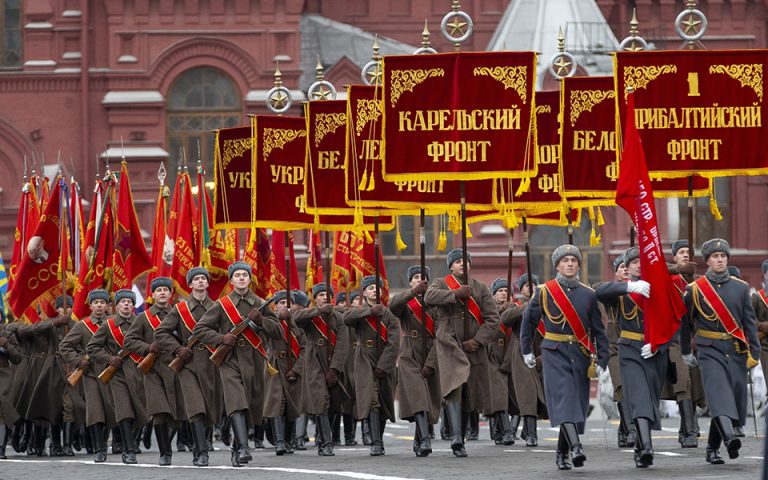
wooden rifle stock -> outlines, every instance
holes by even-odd
[[[77,367],[72,374],[68,375],[67,381],[72,387],[76,386],[80,381],[84,374],[84,370],[79,367]],[[89,356],[85,354],[85,360],[89,360]]]
[[[218,368],[222,364],[234,347],[232,346],[222,344],[218,346],[212,355],[211,354],[210,359]],[[236,336],[238,336],[248,328],[248,320],[243,320],[237,325],[232,327],[228,332]]]
[[[105,384],[109,383],[116,372],[118,368],[111,365],[109,365],[99,374],[98,378]],[[117,356],[122,360],[130,354],[130,352],[124,349],[122,349],[118,352]]]
[[[151,370],[158,356],[158,354],[151,352],[146,355],[138,365],[138,369],[139,367],[146,376]]]
[[[187,363],[183,358],[176,356],[169,365],[169,366],[174,372],[178,374],[181,370]],[[193,334],[189,339],[185,347],[189,349],[193,347],[198,343],[198,339]]]

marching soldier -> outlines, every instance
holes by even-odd
[[[315,306],[293,312],[293,319],[296,326],[304,331],[305,343],[303,366],[301,406],[300,411],[307,416],[314,416],[318,432],[318,456],[334,456],[330,418],[331,414],[342,412],[342,402],[347,399],[342,386],[344,370],[348,348],[349,336],[340,316],[334,309],[329,296],[334,294],[323,282],[313,285],[312,294]]]
[[[715,238],[705,242],[702,246],[702,255],[709,268],[704,276],[697,279],[687,287],[684,299],[692,318],[682,324],[680,343],[684,361],[691,366],[700,365],[702,379],[712,418],[707,446],[706,461],[712,464],[721,464],[725,461],[719,456],[719,446],[724,442],[730,459],[738,458],[741,440],[734,435],[734,425],[743,426],[746,420],[748,370],[759,364],[760,346],[757,334],[755,312],[752,306],[748,284],[729,275],[727,268],[731,248],[725,239]],[[697,355],[691,353],[691,332],[695,332]]]
[[[456,457],[466,457],[467,453],[464,444],[464,436],[468,415],[470,411],[487,409],[490,392],[489,364],[487,346],[496,336],[499,329],[499,318],[497,309],[487,286],[471,277],[469,285],[462,285],[465,266],[468,272],[471,266],[471,254],[467,252],[468,264],[464,265],[461,249],[455,249],[447,254],[447,266],[450,272],[446,277],[434,279],[425,293],[425,302],[436,309],[438,326],[436,334],[437,342],[436,350],[438,359],[441,393],[451,432],[451,450]]]
[[[248,424],[259,425],[263,423],[264,383],[266,352],[260,333],[266,328],[277,328],[277,323],[273,313],[265,306],[266,302],[257,296],[249,289],[252,273],[251,266],[241,260],[229,265],[228,274],[233,290],[230,294],[216,301],[197,323],[193,331],[194,335],[206,345],[226,346],[226,350],[232,349],[218,369],[223,385],[224,406],[234,432],[231,460],[234,467],[239,467],[253,459],[248,444]],[[243,322],[249,323],[239,336],[231,333]]]
[[[187,272],[186,281],[191,290],[191,294],[185,301],[177,303],[162,320],[154,332],[154,338],[160,345],[161,350],[172,354],[180,369],[176,370],[181,389],[181,394],[184,404],[184,417],[189,423],[192,435],[193,447],[193,465],[201,467],[208,466],[209,456],[207,445],[208,431],[219,416],[222,408],[221,401],[221,381],[215,366],[208,358],[212,351],[196,338],[192,342],[194,326],[213,305],[214,301],[208,295],[209,271],[202,267],[194,267]],[[165,359],[156,361],[165,363]]]
[[[147,372],[142,376],[148,414],[152,416],[152,420],[160,454],[159,465],[164,466],[171,465],[172,458],[171,429],[175,428],[176,422],[184,417],[184,408],[181,396],[181,389],[176,376],[168,366],[173,359],[172,352],[163,349],[160,343],[155,338],[155,331],[171,310],[170,300],[172,295],[173,282],[167,277],[156,277],[151,281],[150,288],[153,300],[152,306],[136,317],[125,336],[125,349],[146,358],[150,354],[156,355],[156,359]]]
[[[431,271],[427,267],[423,276],[419,265],[408,266],[407,275],[410,289],[390,299],[389,310],[399,319],[402,332],[399,358],[397,364],[398,378],[397,393],[400,403],[400,418],[416,424],[414,439],[413,450],[417,457],[424,457],[432,453],[429,425],[438,422],[441,403],[437,356],[435,348],[435,326],[432,313],[418,297],[426,292]]]
[[[510,328],[500,321],[499,328],[495,338],[488,344],[488,351],[491,394],[489,399],[490,407],[483,412],[494,421],[498,434],[492,428],[492,436],[496,444],[510,445],[514,444],[515,436],[511,424],[508,410],[513,406],[515,415],[519,420],[519,411],[517,407],[517,401],[514,395],[514,389],[510,389],[510,366],[507,354],[507,348],[510,342]],[[509,286],[506,279],[496,278],[492,284],[490,290],[500,316],[511,307],[512,303],[507,301]]]
[[[347,392],[349,399],[343,402],[342,407],[342,415],[336,415],[333,425],[333,431],[334,443],[341,443],[340,438],[340,420],[343,419],[344,431],[344,446],[354,446],[359,443],[355,440],[356,432],[355,405],[354,382],[354,330],[346,326],[349,336],[347,357],[344,369],[343,385]],[[352,301],[347,299],[346,292],[338,292],[336,298],[335,310],[343,317],[344,313],[351,308]],[[350,299],[359,297],[359,292],[351,292]]]
[[[698,444],[699,429],[695,406],[707,407],[699,368],[686,365],[682,358],[679,339],[675,338],[669,345],[669,359],[674,368],[675,383],[667,382],[662,391],[662,399],[676,401],[679,407],[680,417],[679,442],[682,448],[696,448]],[[668,265],[671,274],[679,273],[682,278],[674,283],[682,296],[685,292],[685,284],[693,282],[699,276],[695,274],[696,264],[691,259],[691,254],[688,240],[683,239],[673,242],[672,250],[674,265]]]
[[[0,323],[0,459],[6,459],[6,442],[12,427],[19,419],[20,417],[13,405],[9,396],[14,377],[14,365],[18,365],[22,358],[22,352],[15,337],[8,328],[8,324]]]
[[[396,318],[382,303],[377,303],[378,292],[381,288],[381,280],[373,276],[365,276],[361,282],[363,305],[359,308],[351,309],[344,315],[344,324],[355,329],[355,340],[357,344],[355,351],[355,383],[357,419],[367,418],[371,436],[371,446],[370,455],[376,456],[384,455],[383,434],[387,419],[395,423],[394,407],[395,369],[399,348],[398,341],[400,334],[400,328]]]
[[[590,367],[592,356],[597,355],[597,365],[598,375],[608,364],[608,343],[600,315],[594,290],[579,281],[578,274],[582,258],[577,247],[567,244],[554,249],[551,262],[557,271],[557,277],[536,289],[524,315],[521,327],[521,344],[523,356],[529,368],[536,368],[536,362],[533,351],[533,336],[539,324],[543,321],[545,332],[542,344],[542,361],[547,409],[552,427],[560,426],[560,431],[556,456],[556,464],[560,470],[570,470],[571,466],[582,467],[587,459],[578,436],[583,433],[589,405]]]
[[[644,313],[640,307],[641,297],[649,298],[651,286],[648,282],[640,279],[641,269],[640,251],[638,247],[631,247],[623,255],[630,279],[628,282],[620,281],[602,283],[596,287],[597,297],[608,308],[617,313],[617,322],[619,329],[618,350],[621,378],[625,380],[623,384],[624,395],[623,399],[636,429],[637,434],[634,458],[637,468],[646,468],[653,464],[654,455],[652,447],[651,428],[661,430],[661,424],[659,410],[660,392],[665,379],[668,360],[667,345],[662,345],[656,351],[652,351],[651,344],[644,341]]]
[[[533,341],[533,349],[534,355],[537,360],[537,367],[533,369],[529,368],[525,363],[521,352],[520,333],[522,318],[531,297],[528,280],[528,273],[519,277],[516,283],[517,289],[520,293],[511,306],[501,314],[501,322],[511,330],[511,335],[508,350],[509,361],[511,368],[510,388],[513,392],[524,424],[521,436],[526,442],[527,447],[538,447],[537,424],[537,418],[547,418],[543,382],[541,375],[541,344],[543,337],[538,333]],[[532,279],[534,287],[539,284],[539,276],[533,275]]]
[[[107,449],[106,442],[107,432],[115,426],[115,411],[109,387],[97,378],[96,362],[90,358],[86,351],[87,345],[98,330],[106,321],[106,311],[110,300],[108,291],[101,289],[94,289],[89,292],[88,299],[91,315],[76,323],[58,346],[62,356],[72,369],[78,369],[82,371],[82,383],[85,391],[86,415],[85,425],[91,437],[94,453],[94,463],[101,463],[107,460]]]
[[[268,375],[266,379],[266,392],[264,417],[270,420],[274,439],[276,455],[281,456],[287,453],[294,453],[289,440],[293,431],[293,426],[300,413],[301,385],[300,379],[303,373],[303,359],[302,354],[303,348],[300,329],[296,328],[292,320],[292,314],[287,305],[287,293],[284,289],[274,294],[273,299],[279,321],[279,329],[271,331],[267,338],[268,361],[276,368],[278,373],[274,375]],[[294,311],[301,307],[292,302],[291,307]]]
[[[598,305],[605,313],[606,334],[610,343],[608,367],[609,373],[614,390],[613,398],[616,403],[620,418],[619,427],[617,431],[617,442],[619,448],[635,447],[636,433],[633,423],[626,421],[629,417],[624,400],[618,350],[618,342],[621,331],[617,319],[618,311],[602,302]],[[629,280],[627,268],[622,254],[613,260],[614,282],[625,282]]]
[[[300,414],[296,419],[294,423],[294,431],[291,439],[289,451],[294,450],[306,450],[308,416],[303,414],[301,410],[301,397],[299,400],[299,407]],[[310,301],[308,295],[304,292],[300,290],[294,290],[291,297],[294,305],[292,314],[301,309],[305,309],[309,307]],[[303,359],[298,367],[300,378],[303,374]],[[306,338],[303,332],[300,340],[303,348],[306,344]],[[306,356],[304,352],[302,359]]]
[[[765,381],[768,382],[768,258],[762,262],[761,268],[763,276],[762,288],[752,294],[752,301],[753,307],[756,313],[758,336],[761,342],[760,359]]]
[[[115,410],[115,419],[119,427],[123,445],[122,462],[128,464],[137,464],[137,435],[149,420],[145,406],[142,374],[136,365],[143,360],[140,356],[125,349],[125,336],[131,325],[135,320],[134,311],[136,296],[132,290],[122,289],[115,293],[116,314],[103,322],[86,346],[86,351],[90,359],[90,363],[96,367],[95,371],[103,372],[108,367],[116,369],[109,385]]]

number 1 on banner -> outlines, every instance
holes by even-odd
[[[699,87],[698,72],[689,72],[688,75],[687,80],[689,88],[688,96],[695,97],[700,96]]]

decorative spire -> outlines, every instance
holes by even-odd
[[[646,41],[639,34],[639,22],[638,22],[635,9],[633,9],[632,18],[630,21],[629,35],[624,39],[622,41],[619,46],[619,50],[622,51],[634,52],[646,50],[648,46]]]
[[[308,88],[308,97],[310,101],[315,100],[335,100],[337,95],[335,87],[329,82],[324,79],[324,68],[321,63],[319,54],[317,55],[316,76],[316,81]]]
[[[416,50],[413,54],[430,54],[437,53],[435,49],[431,47],[430,40],[430,32],[428,28],[428,22],[425,18],[424,24],[424,28],[422,32],[422,38],[421,47]]]
[[[275,60],[274,86],[267,94],[266,106],[271,112],[279,114],[286,112],[292,106],[292,100],[290,91],[283,85],[282,76],[279,65],[279,61]]]
[[[364,83],[368,85],[382,85],[382,67],[381,63],[380,48],[378,40],[378,34],[375,34],[372,48],[373,52],[372,59],[363,68],[361,72],[361,78]]]
[[[558,52],[553,55],[549,63],[549,71],[553,77],[560,79],[573,76],[576,72],[577,68],[577,63],[573,55],[566,51],[565,36],[561,25],[559,29],[557,40],[558,40]]]

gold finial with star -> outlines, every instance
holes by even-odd
[[[274,113],[281,114],[287,111],[292,106],[292,99],[290,91],[283,85],[282,78],[282,74],[279,66],[279,62],[275,61],[276,66],[274,76],[274,87],[267,92],[266,105],[269,110]]]
[[[681,12],[677,17],[675,21],[675,28],[676,32],[684,41],[689,49],[695,48],[697,42],[703,37],[708,25],[708,21],[704,13],[697,9],[695,0],[688,0],[686,3],[686,9]]]
[[[317,55],[316,76],[316,81],[308,88],[308,97],[310,101],[319,100],[335,100],[337,96],[337,92],[334,86],[324,78],[324,68],[321,62],[319,54]]]
[[[459,0],[452,0],[451,12],[447,13],[443,18],[441,22],[441,32],[445,39],[454,44],[454,49],[458,52],[461,48],[461,44],[468,40],[473,32],[473,22],[471,16],[462,11]]]
[[[549,69],[550,72],[555,78],[560,79],[573,76],[577,69],[577,63],[573,55],[566,51],[565,38],[562,27],[560,27],[558,34],[558,52],[554,54],[550,60]]]
[[[633,9],[632,16],[630,21],[629,36],[622,40],[619,46],[620,51],[634,52],[646,50],[648,46],[646,40],[639,35],[639,22],[638,22],[635,9]]]
[[[381,85],[383,73],[380,51],[380,46],[378,40],[378,33],[374,37],[373,47],[372,45],[373,52],[372,59],[363,68],[361,72],[361,78],[366,85]]]

